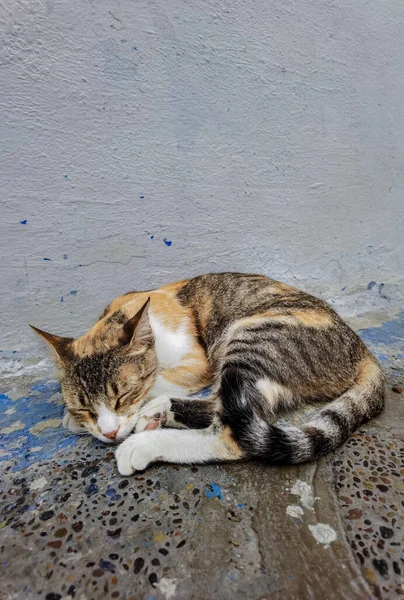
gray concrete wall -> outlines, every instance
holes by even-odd
[[[2,4],[1,15],[1,238],[1,346],[4,356],[31,349],[39,352],[40,345],[27,327],[28,321],[57,333],[77,335],[84,331],[111,298],[130,289],[141,289],[210,270],[260,271],[322,295],[349,312],[398,304],[404,276],[404,6],[401,0],[337,0],[333,2],[246,0],[21,0]]]

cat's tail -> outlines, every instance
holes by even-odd
[[[235,439],[245,453],[246,457],[260,457],[273,464],[294,464],[315,460],[339,447],[361,424],[380,413],[384,406],[384,375],[378,363],[370,353],[365,354],[358,366],[355,384],[340,397],[330,402],[323,408],[314,414],[308,422],[300,427],[279,425],[273,425],[262,409],[262,400],[255,385],[240,378],[240,373],[234,372],[234,368],[227,369],[222,374],[219,394],[222,401],[221,420],[225,426],[229,426]]]

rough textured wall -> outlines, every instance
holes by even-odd
[[[311,290],[343,306],[385,306],[398,301],[404,275],[403,197],[404,189],[404,7],[401,0],[337,0],[333,2],[246,0],[14,0],[1,6],[1,204],[1,346],[5,355],[26,349],[38,350],[39,344],[27,327],[28,321],[61,334],[79,335],[112,297],[131,289],[141,289],[209,270],[241,270],[262,272]]]

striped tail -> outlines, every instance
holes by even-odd
[[[224,425],[229,426],[235,439],[248,457],[259,457],[272,464],[294,464],[315,460],[339,447],[360,425],[381,412],[384,406],[384,376],[378,362],[368,353],[358,365],[356,383],[341,396],[330,402],[301,427],[274,425],[265,417],[262,398],[256,387],[250,382],[242,380],[239,372],[233,367],[225,369],[222,374],[219,394],[222,401],[221,419]]]

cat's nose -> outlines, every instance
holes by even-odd
[[[115,440],[116,436],[118,432],[119,428],[115,430],[107,433],[102,434],[109,439],[114,440]]]

